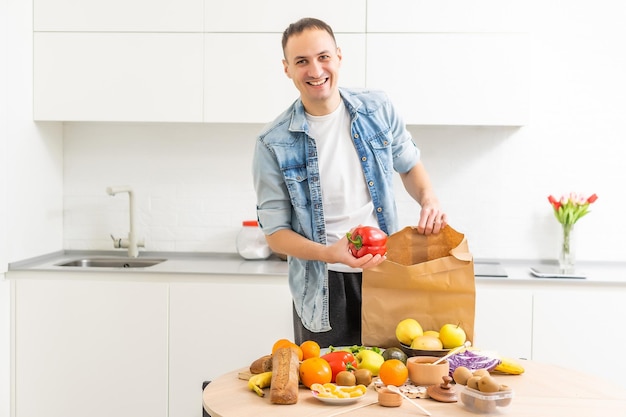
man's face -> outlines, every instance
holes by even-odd
[[[292,80],[299,91],[306,111],[314,115],[324,115],[335,109],[339,103],[340,99],[338,88],[338,75],[341,62],[341,52],[336,46],[330,34],[323,30],[315,29],[308,29],[301,33],[290,37],[287,42],[284,53],[285,57],[283,64],[286,75]]]

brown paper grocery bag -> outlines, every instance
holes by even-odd
[[[421,324],[424,330],[438,330],[446,323],[460,324],[467,334],[468,340],[473,341],[475,310],[475,284],[473,259],[464,235],[447,225],[439,234],[426,236],[417,232],[416,227],[407,227],[388,237],[388,246],[387,260],[376,267],[363,270],[362,297],[362,344],[368,346],[376,346],[384,348],[401,345],[395,336],[396,325],[405,318],[414,318]]]

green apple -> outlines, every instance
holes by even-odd
[[[451,349],[456,347],[461,346],[466,342],[467,337],[465,332],[460,326],[460,324],[444,324],[441,328],[439,332],[439,337],[445,349]]]
[[[371,372],[373,376],[378,376],[379,370],[381,366],[385,360],[382,355],[372,350],[367,349],[363,349],[357,353],[356,357],[358,369],[367,369]]]

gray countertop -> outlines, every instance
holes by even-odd
[[[287,262],[273,256],[266,260],[247,260],[235,253],[211,253],[153,252],[140,252],[139,259],[166,259],[165,261],[149,267],[143,268],[71,267],[58,265],[74,260],[92,257],[125,257],[127,253],[119,251],[78,251],[66,250],[9,264],[9,271],[50,271],[79,272],[84,273],[89,271],[96,272],[106,272],[121,271],[128,273],[181,274],[252,275],[287,275]]]
[[[65,250],[8,264],[10,271],[86,272],[111,272],[165,274],[235,275],[260,276],[286,276],[288,268],[287,262],[273,256],[266,260],[247,260],[235,253],[217,253],[149,252],[140,252],[139,259],[161,258],[166,260],[158,264],[143,268],[72,267],[59,265],[73,260],[94,257],[112,257],[125,258],[126,251],[81,251]],[[545,267],[554,266],[554,261],[482,259],[475,259],[474,271],[478,282],[515,282],[519,283],[538,282],[562,282],[586,284],[603,284],[626,285],[626,262],[578,262],[576,271],[586,279],[564,278],[537,278],[530,273],[530,267]]]

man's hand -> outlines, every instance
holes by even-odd
[[[427,235],[439,233],[447,224],[447,215],[436,205],[426,205],[422,207],[420,214],[420,219],[417,226],[418,232]]]
[[[367,269],[378,265],[386,259],[386,256],[378,254],[375,255],[367,254],[359,258],[354,257],[349,250],[349,242],[346,236],[343,236],[338,242],[328,247],[330,253],[332,253],[332,258],[330,263],[342,263],[348,266],[355,268]]]

